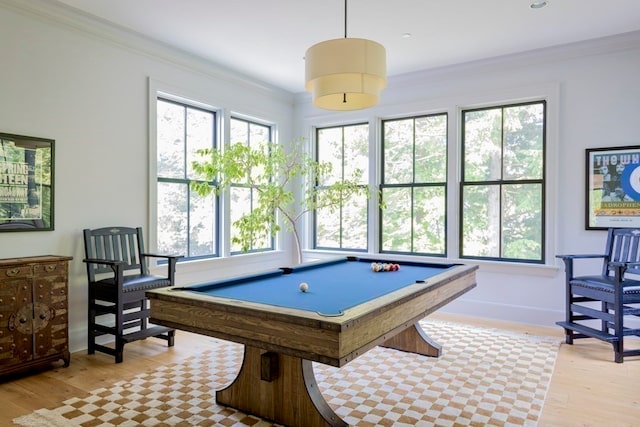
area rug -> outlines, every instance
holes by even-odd
[[[380,347],[376,347],[341,368],[314,363],[314,370],[319,388],[329,404],[349,425],[362,426],[535,426],[540,415],[552,374],[560,342],[557,338],[534,336],[447,322],[424,320],[420,323],[425,331],[442,346],[442,357],[432,358]],[[97,389],[84,398],[71,398],[55,409],[40,409],[29,415],[14,419],[14,424],[31,427],[188,426],[270,426],[274,424],[215,403],[215,391],[231,382],[239,369],[243,346],[216,339],[207,351],[181,362],[159,367],[153,372],[142,374],[129,381],[119,381],[109,388]]]

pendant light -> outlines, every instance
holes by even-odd
[[[379,102],[381,92],[386,86],[386,52],[384,46],[374,41],[360,38],[347,38],[347,0],[345,0],[345,11],[344,38],[334,39],[318,43],[310,47],[306,52],[305,58],[306,90],[311,92],[314,105],[322,109],[342,111],[356,110],[372,107]]]

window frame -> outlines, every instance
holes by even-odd
[[[340,208],[340,247],[319,246],[317,229],[318,225],[317,214],[316,208],[312,212],[311,226],[309,232],[311,236],[311,250],[344,252],[349,253],[368,253],[372,245],[370,239],[370,223],[372,216],[371,205],[367,200],[366,237],[366,247],[362,248],[346,248],[342,247],[343,238],[342,205]],[[342,146],[341,150],[342,156],[342,164],[341,175],[344,179],[344,131],[346,127],[364,126],[368,127],[369,140],[372,132],[371,124],[367,121],[360,121],[341,124],[314,127],[313,132],[313,157],[317,162],[319,159],[319,151],[320,147],[319,134],[320,131],[330,129],[341,129],[341,134]],[[368,162],[367,167],[370,171],[367,175],[367,182],[361,185],[364,187],[371,187],[370,180],[371,159],[372,153],[369,143],[367,147],[368,153]],[[320,188],[317,182],[307,184]]]
[[[247,139],[246,143],[251,147],[251,133],[250,129],[252,125],[264,127],[268,129],[269,139],[268,137],[269,142],[273,142],[275,133],[274,126],[263,122],[240,115],[235,114],[231,114],[229,123],[233,120],[246,123],[247,129]],[[272,235],[269,238],[270,246],[262,248],[253,248],[253,245],[248,251],[236,250],[232,249],[233,245],[231,241],[231,235],[229,234],[228,242],[230,256],[240,255],[252,253],[259,253],[275,251],[276,249],[276,237]],[[250,199],[251,210],[253,209],[254,201],[254,192],[247,184],[237,183],[232,184],[232,188],[243,188],[251,190]],[[229,191],[229,229],[231,230],[233,226],[230,212],[232,203],[230,199],[231,195]],[[238,142],[230,140],[228,144],[234,144]],[[231,133],[231,124],[229,124],[229,133]],[[274,211],[274,215],[278,214]]]
[[[156,106],[154,119],[157,124],[157,102],[162,101],[183,107],[186,115],[188,109],[197,110],[212,114],[213,118],[212,141],[212,148],[219,148],[220,120],[220,112],[213,108],[193,101],[180,98],[158,92],[155,97],[155,106]],[[222,213],[221,200],[220,196],[212,193],[215,203],[214,216],[213,220],[214,236],[213,246],[214,252],[209,254],[193,256],[186,255],[180,260],[191,261],[205,259],[213,259],[222,257],[221,248],[221,225]],[[154,165],[155,184],[154,223],[153,244],[157,249],[158,237],[157,207],[158,203],[157,185],[161,183],[182,184],[187,185],[187,203],[190,204],[192,191],[190,187],[190,182],[194,180],[190,179],[186,176],[183,178],[162,178],[158,176],[157,167],[157,126],[156,128]],[[187,127],[185,126],[183,138],[185,142],[184,148],[185,172],[188,170],[187,141]],[[188,249],[190,246],[190,231],[189,222],[191,209],[189,207],[187,211],[187,227],[186,244]],[[210,181],[195,180],[200,182],[206,182],[210,185],[216,185],[215,181]]]
[[[379,207],[378,225],[377,230],[378,251],[382,254],[396,254],[414,256],[424,256],[442,258],[448,257],[448,241],[449,205],[448,201],[449,193],[449,158],[450,154],[449,145],[449,113],[445,109],[444,111],[390,118],[380,120],[380,125],[381,129],[380,136],[380,158],[376,165],[380,171],[380,178],[378,186],[381,196],[384,188],[411,188],[411,245],[412,251],[407,251],[387,250],[383,249],[383,223],[384,209]],[[434,187],[442,187],[444,194],[444,206],[445,210],[444,221],[444,240],[443,244],[444,250],[441,254],[437,253],[417,252],[413,250],[414,246],[414,242],[415,228],[413,223],[414,215],[414,204],[415,200],[414,189],[419,188],[431,188]],[[416,139],[415,124],[417,119],[432,117],[438,116],[444,116],[445,120],[445,161],[444,165],[445,171],[445,177],[443,182],[423,182],[417,183],[415,179],[416,175],[416,148],[415,143]],[[385,123],[404,120],[413,120],[412,161],[413,168],[412,173],[412,182],[406,183],[397,183],[389,184],[385,183]]]
[[[459,143],[460,147],[459,155],[460,163],[460,176],[458,184],[458,225],[457,229],[458,237],[458,259],[516,263],[521,264],[545,264],[547,260],[547,236],[548,218],[547,197],[548,177],[547,173],[548,167],[548,99],[535,99],[521,102],[509,102],[490,104],[479,107],[459,109],[460,131]],[[541,204],[540,209],[541,217],[540,244],[540,260],[530,259],[510,258],[502,256],[491,256],[463,255],[464,244],[463,227],[464,218],[461,211],[464,204],[464,187],[483,186],[498,186],[500,197],[500,211],[502,215],[502,190],[504,185],[523,184],[539,184],[541,188]],[[465,113],[496,109],[501,109],[501,124],[504,124],[504,109],[538,104],[542,105],[543,120],[542,129],[542,164],[541,177],[537,179],[500,179],[480,181],[465,181]],[[501,214],[500,223],[500,234],[498,238],[499,250],[502,254],[502,242],[503,220]],[[504,126],[502,126],[500,150],[504,153]],[[501,170],[502,172],[505,158],[501,153]]]

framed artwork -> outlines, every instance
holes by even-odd
[[[0,133],[0,232],[15,231],[49,231],[54,229],[54,140],[34,137]]]
[[[586,149],[586,229],[593,230],[612,228],[631,228],[640,227],[640,146],[621,147]]]

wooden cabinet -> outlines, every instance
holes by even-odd
[[[69,366],[70,358],[68,339],[68,263],[73,257],[59,256],[38,256],[20,258],[0,259],[0,375],[6,374],[53,362],[62,359],[65,366]]]

